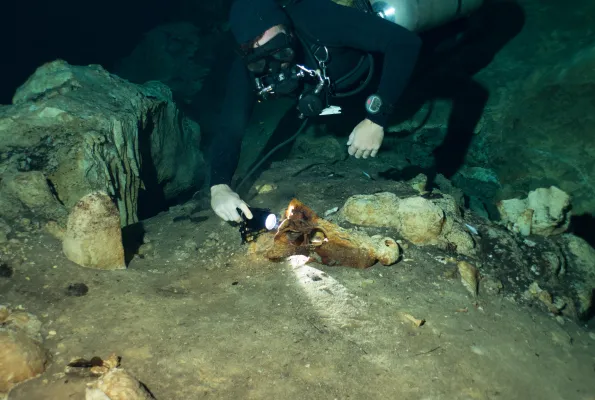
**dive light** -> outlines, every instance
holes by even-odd
[[[251,242],[260,234],[273,230],[278,226],[277,216],[268,209],[262,208],[249,208],[254,218],[249,219],[240,211],[242,219],[239,230],[242,238],[242,243]]]

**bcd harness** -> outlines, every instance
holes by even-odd
[[[316,43],[298,30],[294,29],[293,34],[300,42],[305,53],[305,64],[297,63],[286,69],[262,76],[256,76],[251,72],[255,84],[258,97],[263,100],[276,96],[281,96],[293,94],[299,83],[303,83],[302,93],[298,97],[297,108],[300,119],[319,115],[334,114],[340,113],[340,108],[330,105],[330,98],[339,98],[351,96],[361,92],[371,80],[374,72],[374,60],[372,55],[368,53],[362,55],[354,68],[336,80],[327,75],[328,66],[331,61],[329,49],[325,46]],[[381,99],[375,95],[371,95],[366,102],[366,110],[373,114],[381,111],[382,105]],[[356,0],[353,5],[365,12],[372,12],[368,0]],[[284,8],[300,0],[291,0],[280,6]],[[308,68],[307,65],[316,66],[316,69]],[[366,74],[365,79],[361,79]]]

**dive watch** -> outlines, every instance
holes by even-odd
[[[366,110],[368,113],[373,115],[378,113],[382,110],[383,102],[379,95],[373,94],[366,99],[365,106]]]

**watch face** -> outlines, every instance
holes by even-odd
[[[382,102],[381,98],[377,95],[370,95],[366,101],[366,110],[371,114],[375,114],[379,112],[382,106]]]

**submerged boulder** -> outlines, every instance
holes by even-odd
[[[502,222],[511,230],[526,236],[531,234],[543,236],[549,236],[559,234],[564,232],[569,228],[571,214],[570,209],[570,197],[565,192],[554,186],[547,188],[539,188],[530,192],[526,199],[521,199],[516,198],[500,201],[497,205]]]
[[[35,315],[26,312],[10,310],[7,306],[0,305],[0,399],[4,396],[16,385],[30,379],[37,377],[45,371],[49,359],[48,354],[44,348],[40,332],[41,324]]]
[[[72,66],[60,59],[43,65],[15,92],[12,105],[0,107],[0,216],[10,219],[26,211],[45,219],[64,220],[73,206],[86,194],[99,190],[104,191],[117,200],[122,226],[138,222],[139,194],[144,190],[154,199],[167,200],[194,189],[202,183],[204,162],[200,149],[200,131],[197,125],[180,113],[173,101],[170,88],[158,82],[148,82],[143,85],[136,85],[109,73],[99,65]]]
[[[459,253],[471,256],[476,255],[476,244],[472,237],[465,228],[459,208],[454,198],[450,195],[437,193],[426,196],[416,196],[401,198],[390,192],[383,192],[370,195],[356,195],[349,198],[341,209],[341,215],[348,222],[356,225],[395,228],[404,238],[417,245],[436,245],[455,250]]]
[[[572,288],[575,293],[577,300],[576,306],[578,315],[581,319],[586,319],[592,316],[595,311],[595,249],[587,242],[581,238],[571,234],[564,234],[563,241],[569,265],[570,274],[572,275]]]
[[[108,195],[104,192],[96,192],[85,196],[75,205],[68,219],[67,228],[63,240],[63,251],[67,258],[79,265],[86,267],[108,270],[121,269],[126,268],[124,250],[122,241],[121,224],[117,208]]]

